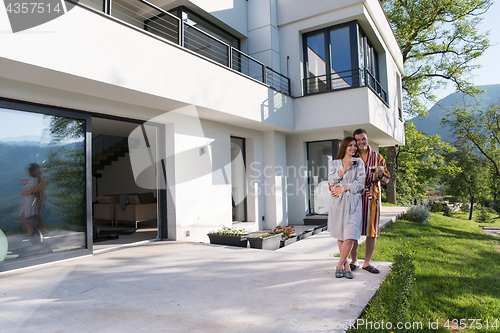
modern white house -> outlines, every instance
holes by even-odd
[[[372,148],[404,144],[401,92],[402,54],[378,0],[82,0],[64,15],[26,31],[11,33],[7,12],[0,8],[0,156],[4,167],[0,169],[0,242],[6,250],[0,263],[1,271],[94,253],[97,243],[96,228],[114,230],[119,226],[140,230],[144,226],[154,231],[150,238],[183,241],[208,242],[207,232],[226,226],[255,231],[282,225],[302,224],[307,215],[326,214],[328,162],[335,159],[340,141],[358,127],[367,130]],[[40,177],[26,172],[32,163],[37,163],[49,182],[42,190],[46,195],[46,202],[35,189],[30,201],[35,205],[46,203],[42,218],[30,219],[19,207],[26,200],[20,178],[40,183]],[[44,237],[31,237],[30,223],[43,232]],[[18,218],[24,213],[26,222]]]

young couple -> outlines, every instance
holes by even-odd
[[[329,207],[328,228],[332,236],[337,239],[341,256],[334,275],[338,278],[346,277],[351,280],[354,276],[352,271],[359,267],[357,260],[358,241],[362,235],[366,237],[366,248],[363,269],[371,273],[378,274],[379,270],[371,265],[371,261],[377,237],[379,236],[379,227],[381,198],[380,183],[387,184],[390,178],[389,172],[385,166],[385,159],[377,152],[372,150],[368,144],[369,140],[365,129],[358,129],[353,132],[353,137],[345,137],[341,143],[336,159],[331,162],[329,172],[329,188],[331,192]],[[351,253],[351,263],[349,264],[347,258]]]

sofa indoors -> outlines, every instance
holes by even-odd
[[[135,222],[135,226],[136,230],[139,222],[154,220],[157,218],[157,202],[156,198],[152,192],[146,193],[138,193],[128,194],[128,202],[123,210],[120,203],[120,197],[124,194],[117,194],[101,196],[97,197],[94,206],[94,219],[105,220],[110,220],[112,225],[114,224],[118,225],[118,222]]]

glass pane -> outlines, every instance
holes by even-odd
[[[326,63],[325,44],[324,33],[319,33],[314,35],[308,36],[306,40],[307,42],[307,93],[323,92],[327,92],[326,75]]]
[[[245,151],[245,144],[244,139],[240,138],[231,137],[231,175],[232,197],[232,209],[233,221],[246,221],[246,178],[244,157]]]
[[[328,175],[330,162],[336,157],[339,145],[338,140],[329,140],[325,141],[308,143],[308,169],[309,187],[310,209],[310,214],[327,214],[328,210],[330,195],[328,188]]]
[[[84,248],[86,243],[85,202],[85,121],[0,108],[0,153],[2,157],[2,166],[0,170],[0,225],[2,242],[7,243],[5,256],[0,253],[0,261],[10,261],[47,255]]]
[[[342,27],[344,28],[335,29],[330,31],[330,46],[331,60],[330,58],[331,66],[331,82],[332,89],[349,88],[352,84],[352,78],[351,53],[350,38],[349,27]]]
[[[366,82],[365,73],[365,51],[366,37],[362,36],[361,32],[358,33],[359,38],[358,47],[358,59],[359,67],[360,86],[365,86]]]

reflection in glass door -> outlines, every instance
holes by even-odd
[[[245,166],[245,138],[231,137],[231,177],[232,199],[232,215],[233,221],[247,221],[246,206],[247,201],[246,198],[247,192]]]
[[[52,256],[67,252],[86,248],[86,124],[85,120],[53,115],[28,112],[0,107],[0,117],[2,121],[0,128],[0,149],[2,157],[2,167],[0,171],[0,237],[5,252],[0,253],[0,272],[7,265],[21,260]]]
[[[339,147],[339,140],[328,140],[324,141],[311,142],[307,143],[308,175],[308,180],[309,184],[308,188],[309,192],[309,210],[310,214],[327,214],[330,195],[328,188],[328,175],[330,162],[336,157]]]

